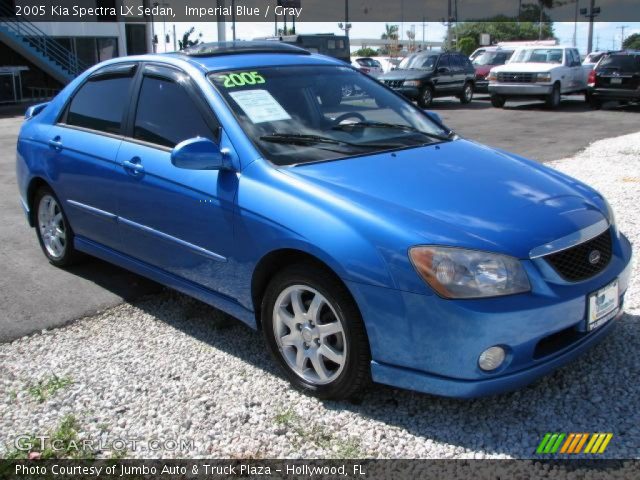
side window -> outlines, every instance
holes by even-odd
[[[444,55],[440,57],[437,67],[438,69],[443,67],[448,68],[450,68],[449,57],[449,55]]]
[[[216,135],[206,123],[197,107],[184,88],[171,80],[145,76],[143,80],[137,107],[133,134],[134,138],[166,147],[173,147],[182,141],[196,137],[205,137],[216,141]]]
[[[128,100],[128,93],[132,80],[131,76],[99,76],[86,82],[78,91],[71,100],[66,117],[66,124],[119,135],[123,116]]]
[[[463,69],[463,64],[460,57],[457,55],[454,55],[450,56],[450,62],[452,71],[457,72],[462,71]]]

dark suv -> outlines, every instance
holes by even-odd
[[[609,53],[603,57],[589,74],[588,81],[587,99],[593,108],[599,108],[604,101],[613,100],[624,102],[640,102],[640,51],[621,51]]]
[[[411,99],[416,100],[421,107],[426,108],[432,103],[433,98],[443,96],[457,96],[463,104],[472,100],[474,90],[475,70],[470,60],[462,54],[457,52],[420,52],[404,58],[397,68],[379,77],[378,80],[398,92]]]

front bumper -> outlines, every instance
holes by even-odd
[[[538,84],[524,84],[520,83],[516,84],[502,83],[495,83],[493,82],[488,85],[489,93],[506,96],[545,96],[551,93],[552,89],[552,85]]]
[[[485,93],[489,92],[488,85],[489,87],[489,81],[487,80],[481,80],[475,79],[474,91],[480,93]]]
[[[631,246],[626,238],[620,234],[609,266],[591,279],[573,284],[555,285],[545,282],[532,262],[524,261],[532,286],[532,292],[504,297],[473,300],[445,300],[435,295],[425,295],[347,282],[363,314],[372,351],[372,374],[374,381],[390,385],[439,395],[466,398],[494,394],[518,388],[532,382],[580,355],[604,338],[613,328],[616,318],[590,332],[586,331],[587,295],[619,278],[621,313],[631,271]],[[506,361],[495,371],[485,372],[478,367],[478,357],[485,349],[500,344],[507,352]]]
[[[412,100],[414,100],[418,98],[420,91],[421,90],[417,87],[409,87],[402,86],[400,87],[393,87],[392,89],[396,92]]]

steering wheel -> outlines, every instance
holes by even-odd
[[[339,116],[335,119],[333,121],[333,125],[338,125],[345,120],[349,118],[356,118],[362,122],[366,121],[366,118],[361,114],[357,112],[348,112]]]

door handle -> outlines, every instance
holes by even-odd
[[[140,174],[144,171],[144,167],[140,162],[140,158],[136,157],[135,157],[130,160],[131,161],[127,160],[123,161],[123,167],[126,169],[131,170],[134,175]]]
[[[62,150],[63,147],[60,136],[56,136],[48,141],[49,146],[58,151]]]

